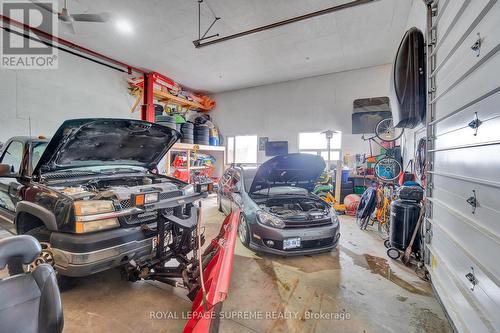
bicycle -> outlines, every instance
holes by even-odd
[[[404,130],[393,126],[392,118],[386,118],[378,123],[375,129],[375,135],[367,138],[363,133],[362,138],[365,141],[369,141],[370,153],[370,157],[365,157],[364,162],[375,163],[374,169],[376,178],[384,182],[391,182],[397,179],[403,170],[401,163],[395,158],[396,154],[396,150],[395,141],[401,137]],[[386,150],[384,154],[373,155],[372,148],[372,142],[375,142],[377,145]],[[377,137],[383,144],[376,140]]]
[[[384,231],[388,236],[389,232],[390,218],[391,203],[394,198],[395,190],[394,185],[389,183],[379,182],[376,186],[375,192],[374,207],[370,209],[372,211],[368,214],[367,214],[359,220],[358,224],[362,230],[366,230],[368,225],[372,226],[377,222],[378,231],[380,232]]]

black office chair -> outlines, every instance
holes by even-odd
[[[30,272],[7,277],[0,280],[0,331],[12,333],[58,333],[63,331],[63,314],[61,300],[54,269],[49,265],[43,264],[38,266]],[[31,263],[41,254],[41,246],[35,238],[25,235],[8,237],[0,241],[0,269],[4,269],[7,264],[13,259],[19,260],[26,265]]]

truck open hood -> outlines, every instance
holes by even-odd
[[[306,154],[294,153],[274,157],[261,165],[258,169],[249,190],[249,194],[267,188],[279,186],[295,186],[304,188],[311,192],[314,189],[315,183],[324,170],[326,166],[322,157],[316,155]]]
[[[63,123],[52,138],[34,169],[33,173],[35,174],[72,168],[94,166],[127,165],[144,167],[149,169],[154,168],[164,155],[181,136],[178,131],[157,124],[131,119],[117,119],[92,118],[88,119],[80,119],[68,120]]]

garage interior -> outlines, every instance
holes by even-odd
[[[500,270],[497,257],[500,247],[500,138],[498,132],[500,124],[500,3],[495,0],[274,0],[104,1],[88,0],[6,0],[1,2],[0,133],[0,332],[196,332],[500,332]]]

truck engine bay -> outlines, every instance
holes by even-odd
[[[171,179],[144,175],[132,176],[116,178],[95,178],[88,180],[83,180],[71,182],[64,180],[64,187],[59,180],[46,182],[48,186],[55,190],[65,194],[76,200],[82,199],[92,199],[97,200],[101,198],[123,200],[130,199],[131,194],[149,191],[169,192],[182,190],[181,183]],[[176,195],[183,195],[179,191]]]

